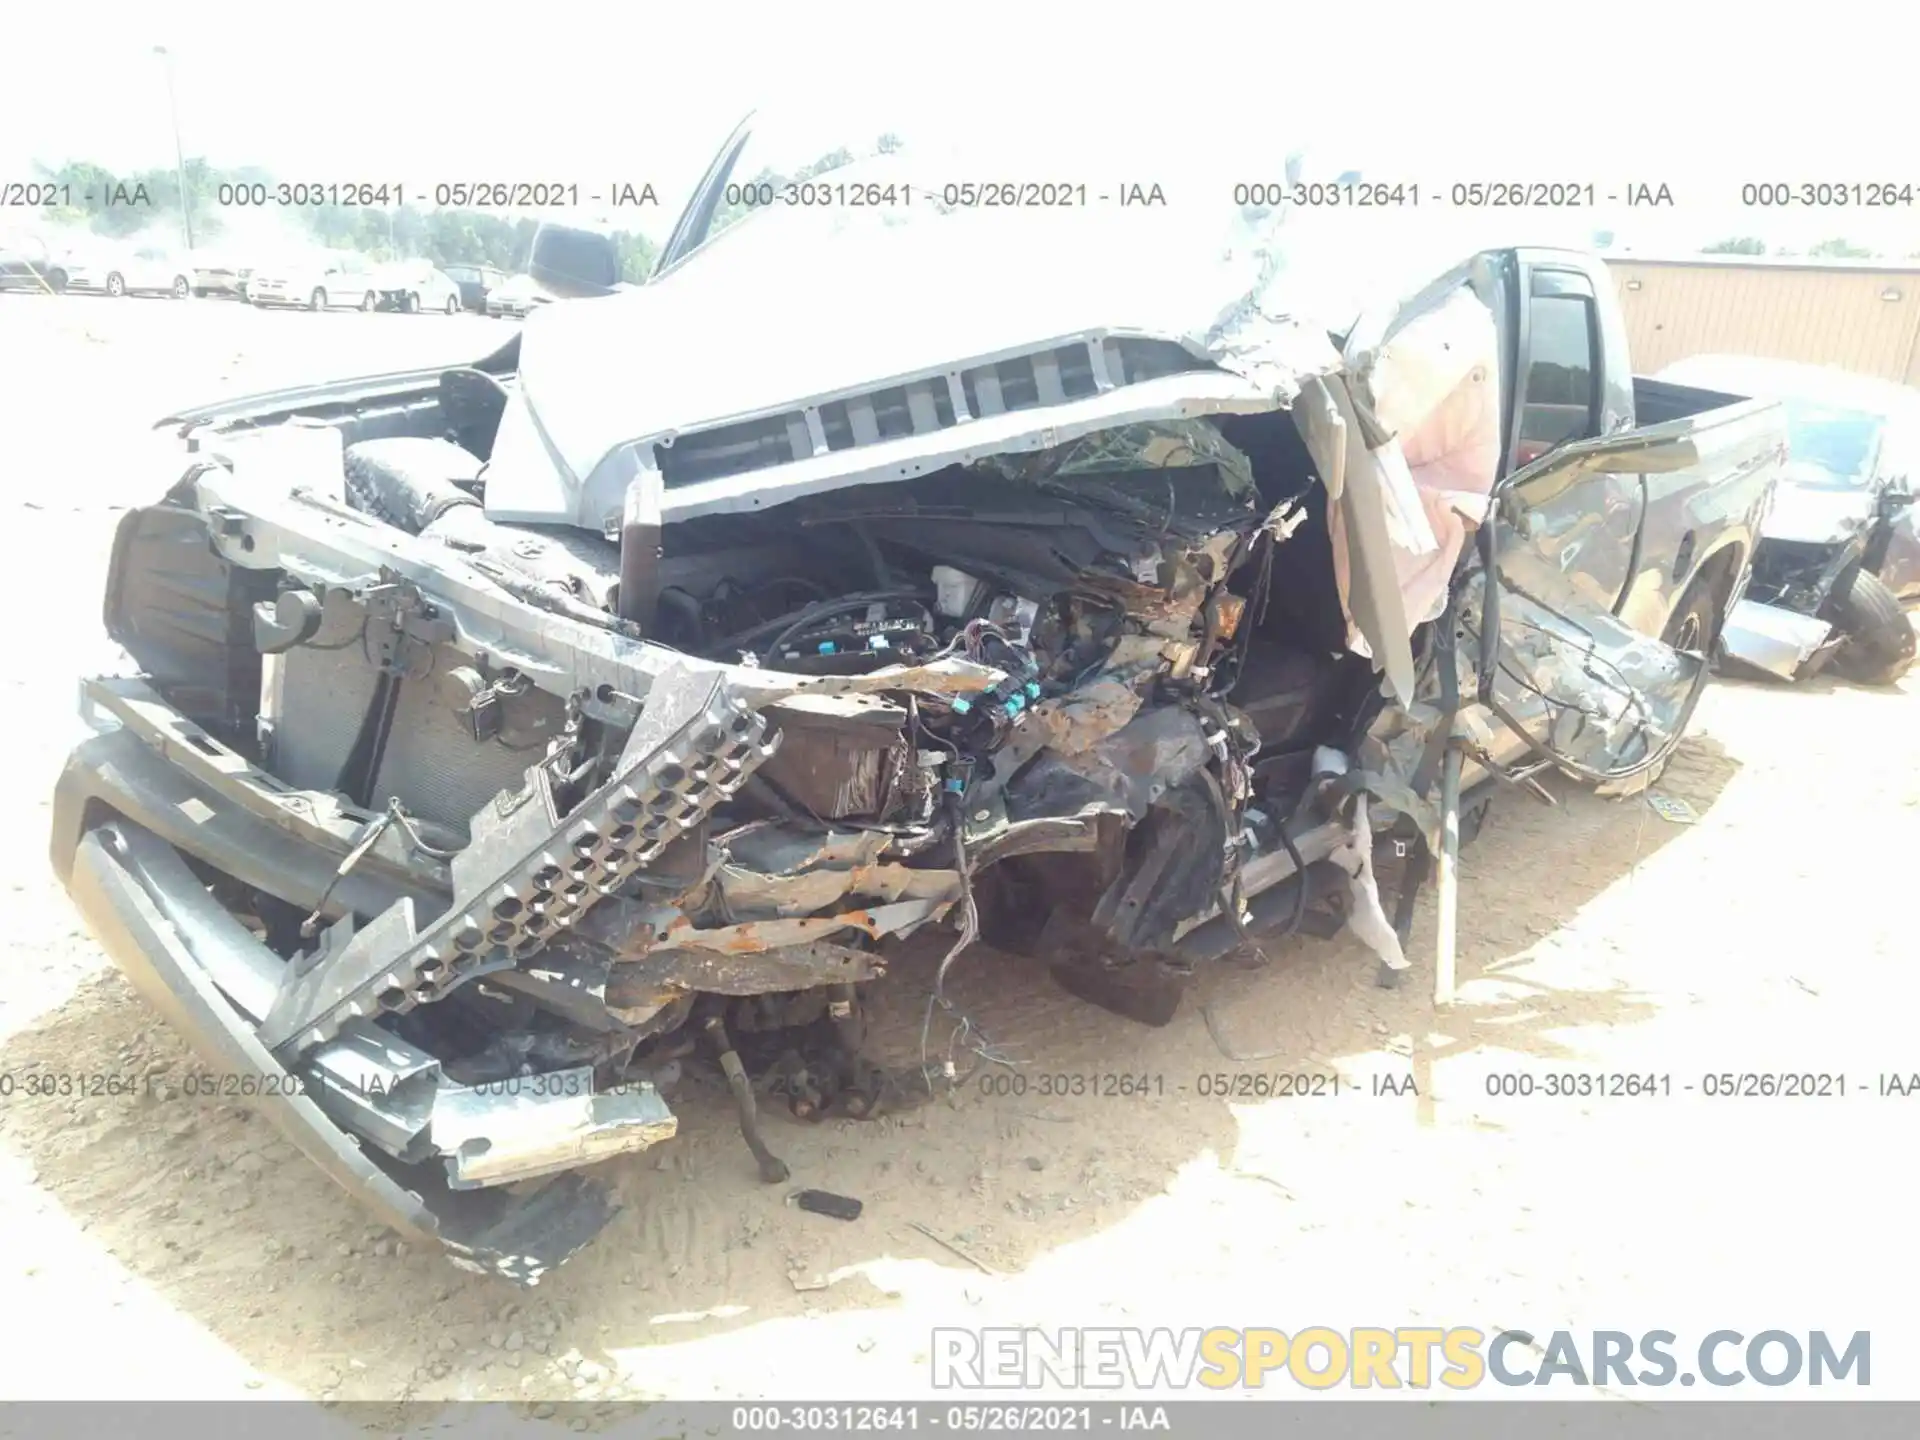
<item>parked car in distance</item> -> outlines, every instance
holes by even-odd
[[[1920,391],[1846,370],[1750,356],[1702,355],[1674,363],[1660,377],[1736,396],[1779,400],[1787,414],[1789,455],[1756,551],[1750,589],[1730,619],[1727,633],[1728,657],[1741,666],[1793,681],[1825,669],[1863,683],[1892,683],[1914,665],[1917,639],[1902,604],[1920,600],[1920,519],[1913,504],[1916,457],[1920,455]]]
[[[339,307],[372,308],[377,304],[377,270],[365,257],[353,252],[324,252],[315,255],[258,266],[247,280],[247,299],[256,306],[295,306],[316,310]]]
[[[529,275],[519,274],[507,279],[488,293],[485,302],[487,315],[497,317],[524,317],[532,308],[551,302],[552,298]]]
[[[60,293],[68,289],[72,268],[62,245],[51,242],[36,232],[21,232],[0,237],[0,291],[7,289]]]
[[[474,313],[486,313],[486,300],[489,293],[501,285],[507,278],[506,272],[495,267],[482,265],[447,265],[442,270],[458,286],[463,307]]]
[[[70,252],[68,288],[118,298],[133,295],[165,295],[182,300],[192,294],[192,262],[157,245],[118,245],[104,242],[78,245]]]
[[[428,263],[420,261],[402,261],[383,267],[376,274],[376,299],[373,308],[415,313],[425,312],[457,314],[464,308],[460,288],[452,277]]]
[[[191,273],[192,292],[196,297],[221,296],[245,298],[244,282],[246,271],[230,256],[215,256],[204,253],[196,253]]]

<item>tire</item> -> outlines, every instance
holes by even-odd
[[[1725,614],[1720,607],[1717,577],[1710,571],[1696,575],[1663,629],[1660,642],[1679,651],[1693,650],[1705,656],[1709,672],[1713,669],[1714,654]],[[1662,782],[1672,757],[1670,753],[1652,767],[1640,788],[1650,788]],[[1463,816],[1463,846],[1465,821]]]
[[[412,314],[419,313],[422,307],[420,298],[418,294],[409,292],[405,298],[403,308],[405,313]]]
[[[360,308],[364,313],[371,313],[377,310],[379,302],[377,293],[369,290],[363,296]]]
[[[1830,593],[1825,612],[1845,638],[1830,663],[1830,669],[1844,678],[1861,684],[1884,685],[1895,683],[1912,667],[1916,654],[1916,634],[1899,601],[1877,575],[1866,571],[1856,563],[1841,575]]]
[[[317,286],[311,293],[309,300],[309,310],[324,311],[328,306],[329,300],[326,290]]]
[[[124,278],[117,272],[108,273],[105,282],[105,292],[107,296],[114,298],[124,298],[127,292]]]
[[[1716,608],[1714,586],[1696,579],[1670,617],[1661,637],[1662,643],[1679,650],[1696,650],[1711,656],[1722,618]]]
[[[171,292],[174,299],[181,300],[188,298],[191,292],[191,285],[187,278],[180,276],[176,276],[173,281]]]
[[[69,283],[69,275],[62,269],[56,268],[47,272],[44,277],[47,287],[56,295],[65,293]]]

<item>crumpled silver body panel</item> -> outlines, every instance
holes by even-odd
[[[1730,612],[1722,632],[1726,653],[1731,659],[1786,680],[1794,680],[1832,633],[1832,626],[1825,620],[1744,598]]]
[[[1870,523],[1877,493],[1869,488],[1841,488],[1813,485],[1783,479],[1776,485],[1772,503],[1762,530],[1762,539],[1808,544],[1837,544],[1846,540]]]
[[[447,1157],[451,1186],[463,1189],[521,1181],[648,1148],[677,1134],[677,1120],[651,1083],[637,1082],[612,1091],[597,1091],[591,1067],[579,1068],[477,1087],[442,1086],[435,1096],[431,1118],[432,1145]]]

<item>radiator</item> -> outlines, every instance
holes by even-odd
[[[409,813],[464,833],[469,816],[503,790],[517,785],[541,748],[514,750],[496,741],[476,743],[462,718],[435,696],[435,678],[446,670],[469,661],[449,647],[436,647],[431,673],[419,664],[402,683],[393,723],[372,795],[374,810],[384,809],[389,797],[398,797]],[[268,763],[274,774],[292,787],[334,790],[373,696],[377,673],[356,644],[339,650],[298,649],[269,659],[262,713],[271,721]]]

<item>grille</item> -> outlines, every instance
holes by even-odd
[[[654,449],[665,487],[674,488],[791,463],[818,455],[949,429],[964,420],[1053,405],[1094,395],[1102,390],[1208,367],[1174,342],[1136,338],[1107,338],[1060,346],[873,391],[801,409],[687,434]]]

